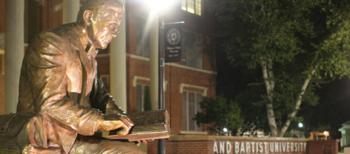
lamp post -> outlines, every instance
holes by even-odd
[[[159,64],[158,71],[159,69],[158,75],[159,79],[158,90],[159,88],[158,94],[159,92],[158,96],[159,106],[158,106],[160,110],[164,110],[165,109],[164,94],[164,86],[163,88],[164,82],[164,71],[165,67],[164,52],[164,46],[163,48],[164,40],[164,21],[162,18],[164,17],[159,17],[160,28],[159,31],[159,42],[158,46],[159,45],[158,49],[159,49],[158,53],[159,57]],[[158,154],[165,154],[166,152],[165,142],[163,139],[158,141]]]
[[[168,62],[174,62],[180,60],[181,40],[181,35],[177,28],[173,31],[166,30],[166,26],[183,24],[184,22],[183,21],[177,22],[165,23],[161,16],[159,16],[159,25],[160,23],[159,32],[159,45],[158,50],[159,60],[159,67],[158,65],[159,73],[159,82],[158,86],[159,92],[158,98],[159,104],[159,109],[161,110],[165,110],[164,93],[164,81],[165,63]],[[165,141],[163,140],[159,140],[158,145],[158,153],[161,154],[165,154],[166,152],[165,145]],[[167,45],[166,47],[166,42],[171,44],[173,44],[169,46]],[[172,53],[168,53],[169,49]],[[175,44],[172,43],[175,42]],[[167,50],[167,54],[166,53]]]
[[[164,52],[164,29],[165,25],[164,22],[163,15],[165,12],[165,10],[167,10],[173,5],[176,0],[143,0],[144,4],[146,4],[150,11],[151,17],[159,20],[153,20],[158,22],[155,24],[157,24],[159,28],[157,33],[154,34],[159,36],[154,38],[158,38],[158,98],[157,96],[158,102],[158,109],[163,110],[165,109],[164,94],[164,89],[163,85],[164,81],[164,69],[165,65]],[[164,140],[159,140],[158,145],[158,153],[160,154],[164,154],[166,153],[165,142]]]

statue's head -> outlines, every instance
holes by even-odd
[[[123,10],[124,8],[122,0],[85,0],[80,9],[78,14],[78,18],[77,22],[84,27],[88,37],[94,47],[101,49],[105,49],[112,40],[113,38],[117,36],[119,30],[119,26],[121,22],[123,14]]]

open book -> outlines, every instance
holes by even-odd
[[[118,135],[118,130],[110,131],[106,132],[102,132],[102,137],[108,139],[115,139],[133,141],[146,140],[163,139],[168,138],[170,137],[169,118],[168,112],[164,110],[156,110],[158,111],[137,112],[128,114],[128,116],[134,123],[134,125],[131,130],[129,134],[124,136]],[[113,119],[113,115],[108,118]]]

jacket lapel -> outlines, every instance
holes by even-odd
[[[76,40],[70,40],[72,45],[73,50],[79,55],[80,62],[82,70],[82,78],[81,91],[80,96],[78,101],[80,105],[83,105],[84,99],[86,94],[87,76],[86,60],[86,56],[84,55],[85,50],[82,45],[80,41],[75,39]],[[74,37],[77,38],[79,37]],[[78,35],[77,33],[76,35]]]

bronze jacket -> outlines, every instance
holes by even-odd
[[[93,52],[86,52],[80,41],[80,37],[82,30],[80,26],[76,24],[66,24],[50,32],[44,32],[29,46],[28,50],[25,54],[22,66],[20,81],[19,98],[19,102],[17,108],[17,113],[33,113],[35,116],[28,122],[27,127],[29,141],[32,146],[43,148],[59,147],[64,150],[65,154],[69,152],[78,134],[85,135],[93,135],[98,129],[97,120],[102,118],[104,112],[123,114],[122,111],[116,106],[112,97],[106,92],[101,81],[96,78],[97,70],[97,63],[95,59],[97,53],[94,49]]]

